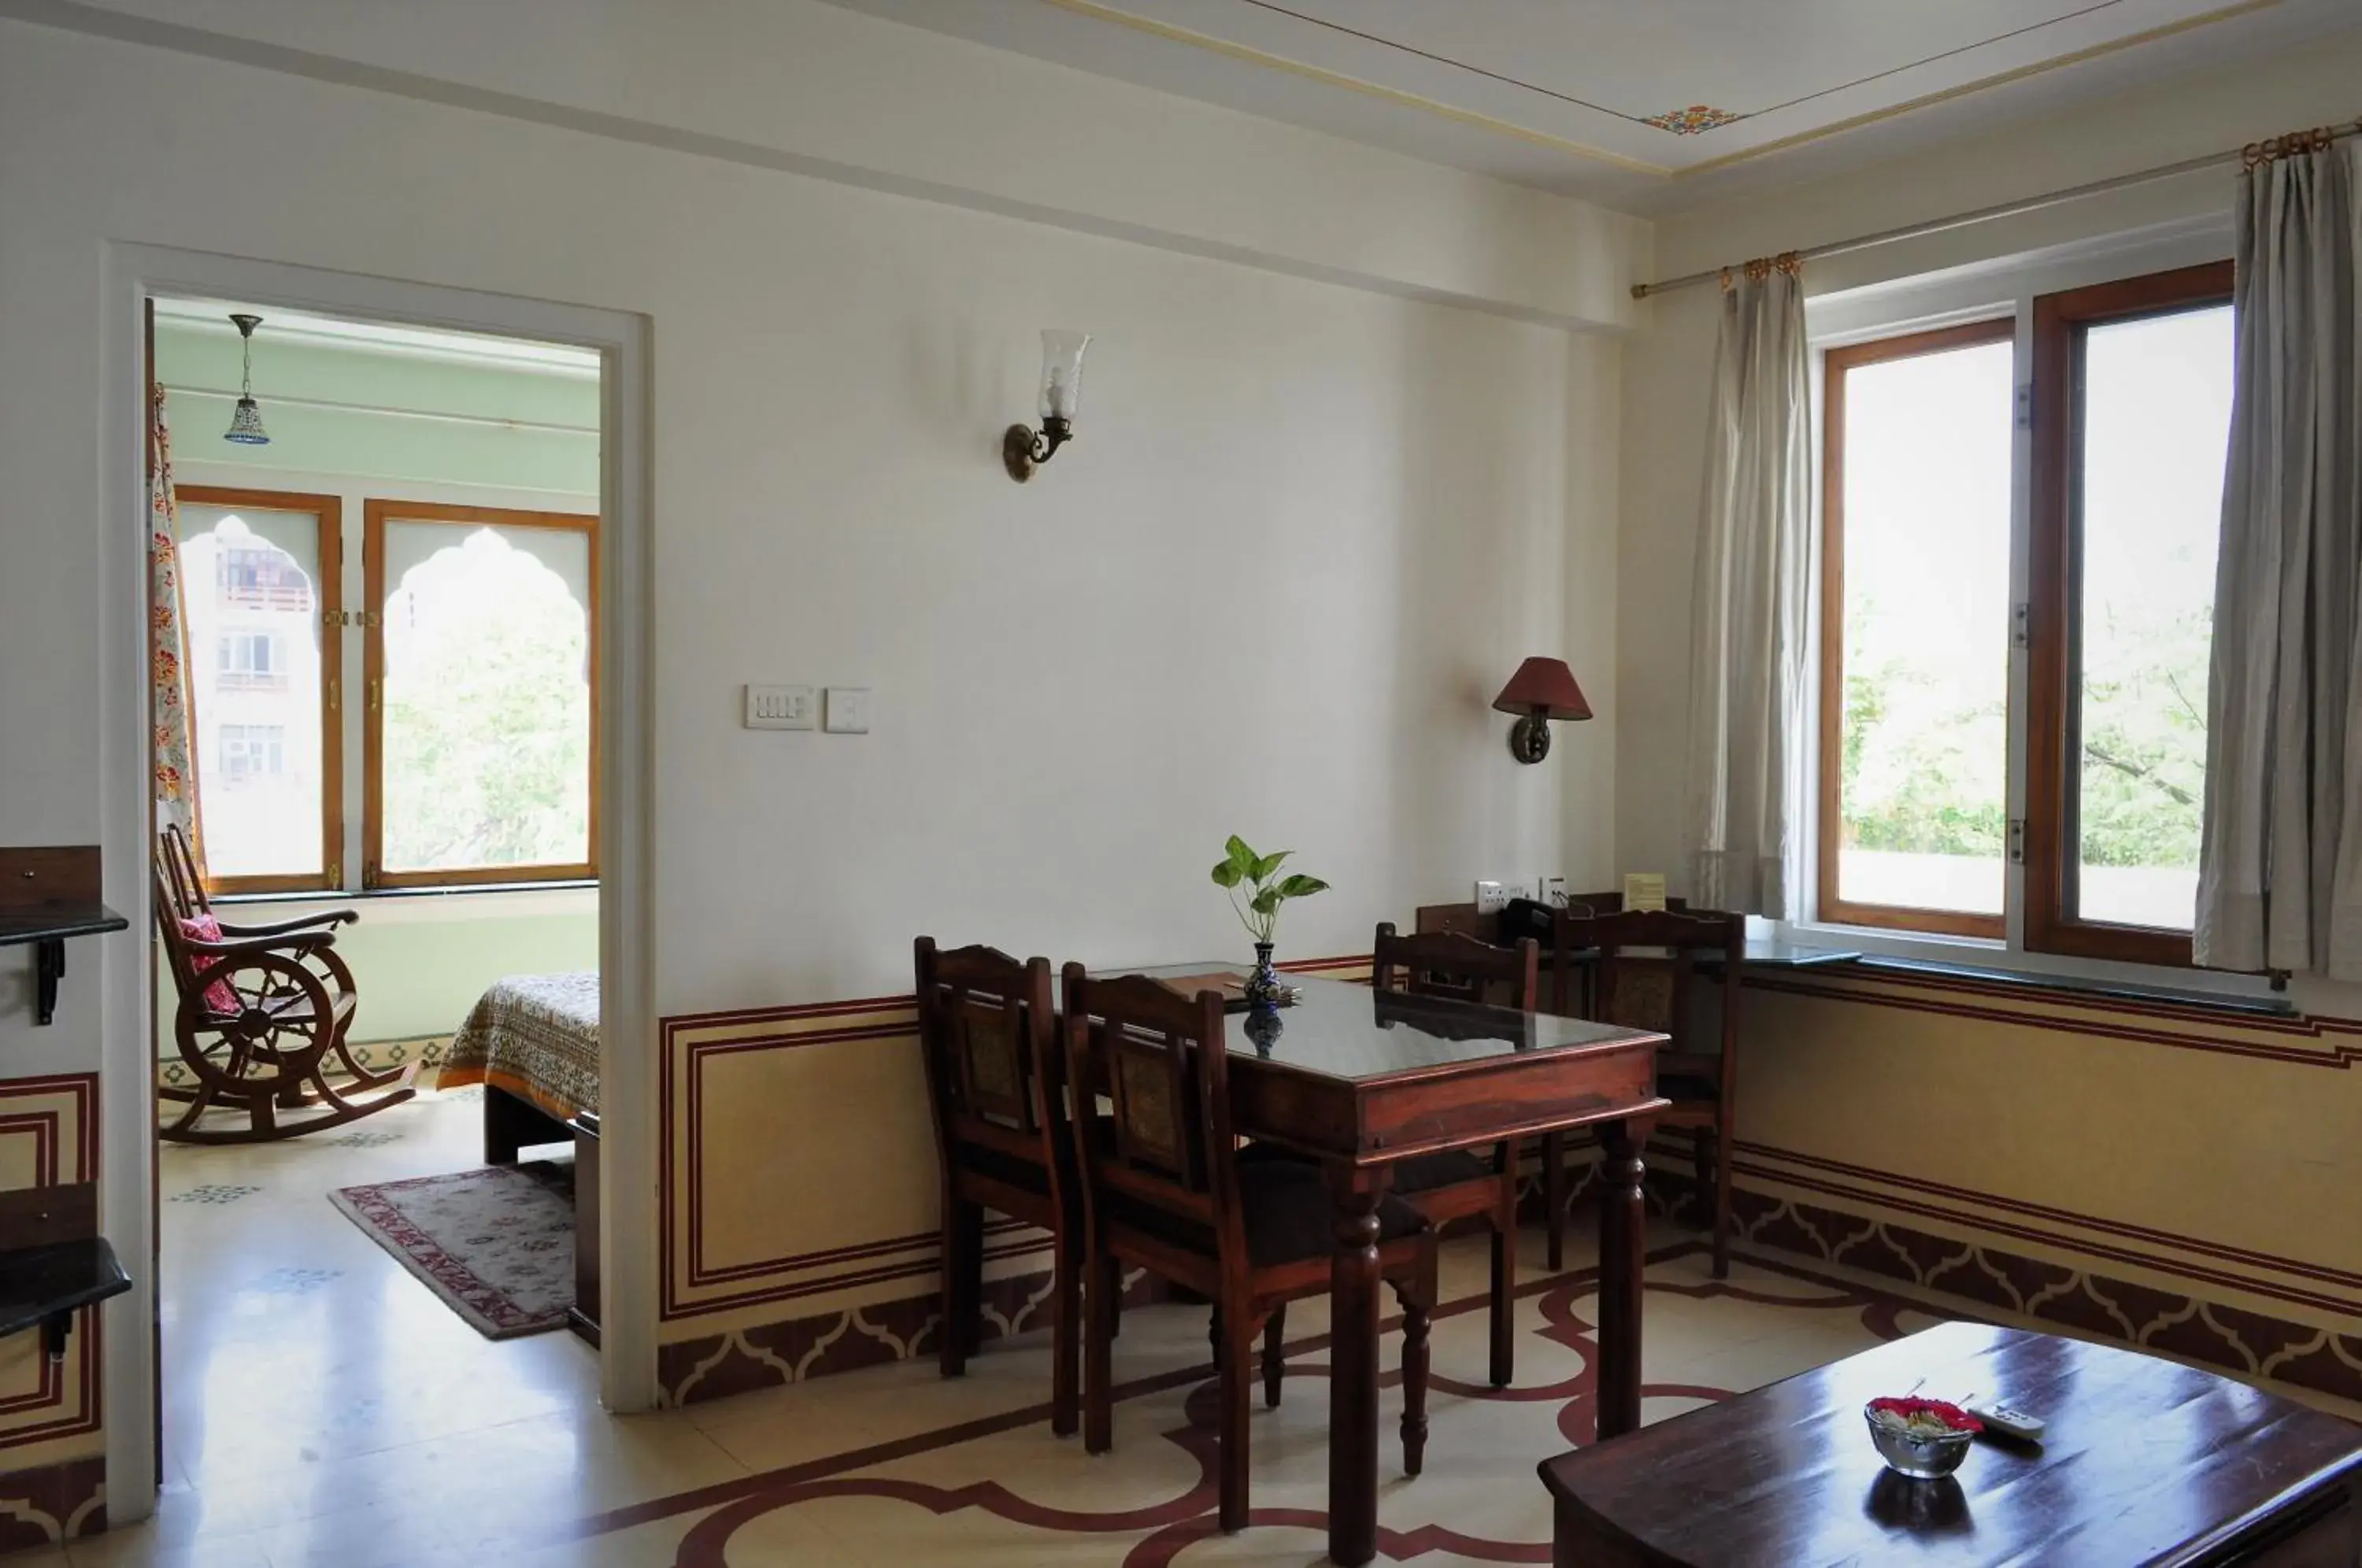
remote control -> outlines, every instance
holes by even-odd
[[[2004,1436],[2028,1441],[2039,1441],[2047,1427],[2043,1419],[1995,1403],[1971,1403],[1965,1408],[1982,1421],[1988,1429]]]

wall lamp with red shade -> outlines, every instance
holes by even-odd
[[[1549,720],[1586,721],[1594,715],[1568,666],[1562,660],[1544,657],[1527,658],[1491,704],[1497,711],[1520,715],[1507,736],[1511,752],[1520,763],[1534,764],[1543,760],[1550,749]]]

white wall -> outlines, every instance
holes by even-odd
[[[1510,763],[1488,698],[1524,655],[1568,651],[1596,687],[1614,619],[1612,453],[1584,432],[1617,375],[1615,348],[1510,316],[1559,315],[1504,286],[1480,313],[1401,298],[1541,276],[1491,269],[1580,209],[1233,116],[1220,123],[1226,190],[1185,171],[1198,218],[1295,219],[1304,248],[1416,237],[1420,272],[1466,262],[1451,290],[1314,265],[1291,253],[1257,267],[999,215],[989,201],[936,203],[506,115],[0,20],[0,844],[99,839],[102,538],[141,520],[101,513],[99,427],[103,370],[137,350],[101,324],[109,243],[166,246],[642,313],[653,323],[656,990],[662,1013],[900,990],[914,932],[1097,961],[1235,953],[1244,941],[1204,873],[1228,832],[1293,847],[1338,889],[1290,914],[1286,954],[1361,951],[1372,922],[1463,891],[1478,870],[1599,876],[1610,864],[1612,705],[1536,769]],[[1040,326],[1097,331],[1077,441],[1026,488],[999,472],[999,430],[1032,409]],[[909,62],[949,100],[912,143],[956,162],[965,128],[1010,106],[985,95],[1003,58],[888,28],[879,83]],[[127,1018],[100,1016],[94,961],[72,967],[58,1026],[31,1030],[21,996],[0,995],[0,1050],[15,1072],[89,1068]],[[867,737],[745,733],[735,723],[743,680],[868,684],[877,714]],[[1056,83],[1106,147],[1174,128],[1172,101],[1079,78]],[[1548,280],[1604,299],[1628,275],[1580,248],[1549,257]],[[635,93],[664,76],[618,54],[607,86]],[[108,1180],[136,1188],[137,1150],[113,1148]],[[288,9],[290,37],[315,15],[381,16],[360,6]],[[780,5],[827,39],[838,13]],[[138,844],[110,844],[111,876],[138,865]]]
[[[2074,114],[1664,221],[1657,233],[1659,275],[1673,276],[1979,208],[2231,149],[2293,127],[2351,119],[2362,68],[2362,34],[2351,34],[2298,53],[2092,105]],[[1618,548],[1619,628],[1616,681],[1625,713],[1617,751],[1618,868],[1668,871],[1678,891],[1687,880],[1683,850],[1691,582],[1716,316],[1716,292],[1710,284],[1651,299],[1647,331],[1624,348],[1621,471],[1625,502]],[[2075,245],[2102,237],[2227,215],[2235,165],[2013,218],[1806,264],[1806,293],[1816,297]]]
[[[1578,202],[805,0],[105,0],[73,8],[81,24],[320,76],[767,167],[789,169],[1416,296],[1437,297],[1559,324],[1622,326],[1636,319],[1627,285],[1647,271],[1648,224]],[[40,0],[0,0],[0,15],[66,10]]]

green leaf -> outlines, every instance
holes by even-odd
[[[1258,914],[1269,915],[1275,913],[1284,896],[1275,888],[1260,891],[1251,902],[1250,908]]]
[[[1234,864],[1226,861],[1216,865],[1211,868],[1211,877],[1214,884],[1227,889],[1236,887],[1241,879],[1239,869]]]
[[[1282,865],[1293,852],[1282,851],[1257,859],[1253,869],[1253,878],[1259,883],[1266,881],[1276,873]]]
[[[1234,834],[1230,837],[1226,845],[1226,862],[1242,878],[1251,878],[1258,857],[1253,850],[1241,838]]]
[[[1288,877],[1280,883],[1277,889],[1283,898],[1299,898],[1328,890],[1329,885],[1316,878],[1300,874]]]

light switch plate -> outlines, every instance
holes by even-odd
[[[827,688],[824,693],[823,726],[826,732],[840,734],[866,734],[870,728],[871,691],[865,688]]]
[[[749,684],[744,688],[744,726],[749,729],[809,730],[815,728],[815,689],[809,685],[768,686]]]

